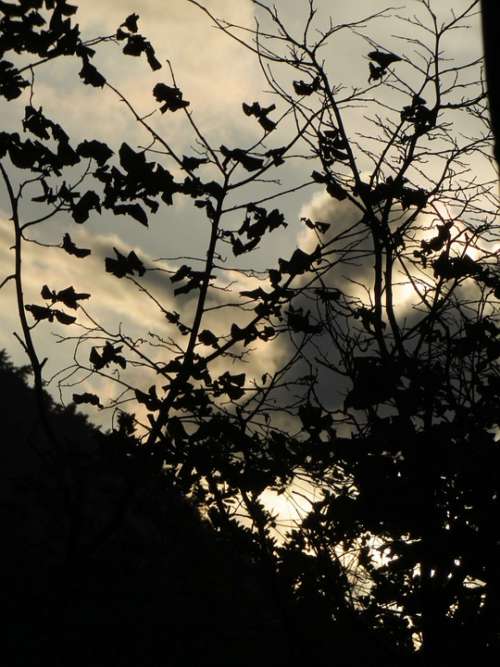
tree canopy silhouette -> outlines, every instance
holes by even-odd
[[[253,130],[252,139],[222,138],[205,131],[169,60],[166,75],[159,52],[141,32],[140,16],[132,13],[109,35],[86,39],[75,20],[77,7],[60,0],[0,3],[0,92],[18,125],[0,133],[0,165],[12,233],[13,268],[0,286],[14,291],[20,323],[15,335],[26,354],[33,380],[30,402],[44,433],[34,443],[54,494],[47,516],[61,515],[55,562],[64,564],[58,586],[59,604],[68,580],[83,588],[103,585],[96,554],[107,553],[104,571],[121,561],[115,547],[141,501],[137,523],[146,526],[171,506],[180,518],[191,508],[190,531],[180,560],[221,547],[221,563],[238,551],[235,581],[242,571],[258,592],[241,592],[232,580],[216,606],[222,622],[233,604],[240,622],[267,638],[277,630],[272,652],[263,656],[247,652],[248,635],[235,634],[213,664],[287,663],[294,659],[325,664],[439,665],[466,657],[490,663],[500,654],[499,449],[497,440],[500,374],[497,180],[492,158],[492,135],[480,58],[452,60],[447,51],[477,13],[477,0],[442,18],[432,0],[419,0],[417,14],[405,18],[388,9],[349,23],[318,24],[315,3],[307,0],[304,27],[298,37],[274,5],[252,0],[257,24],[240,26],[215,15],[205,3],[187,0],[228,38],[255,55],[268,88],[265,98],[246,97],[235,110]],[[123,136],[119,146],[88,136],[71,137],[57,119],[57,109],[35,107],[38,73],[64,58],[78,63],[77,78],[97,96],[109,91],[147,137],[144,147]],[[104,251],[98,235],[77,236],[69,227],[122,215],[144,235],[156,229],[162,211],[180,206],[197,218],[207,243],[203,256],[153,260],[144,249],[116,241]],[[140,59],[160,78],[151,91],[151,113],[143,113],[113,82],[96,54],[108,46]],[[302,191],[317,194],[305,209],[298,246],[266,268],[252,259],[292,227],[280,203]],[[62,419],[79,404],[92,415],[112,414],[112,431],[85,455]],[[112,281],[115,298],[124,293],[131,322],[145,327],[137,337],[118,322],[108,325],[96,312],[94,295],[103,281]],[[362,83],[342,83],[326,52],[345,34],[354,40],[363,69]],[[179,518],[161,532],[161,547],[136,535],[131,540],[160,569],[173,558]],[[62,267],[90,267],[82,284],[53,260],[49,277],[33,290],[37,277],[25,258],[37,250],[42,258],[58,256]],[[52,329],[74,355],[49,377],[44,340]],[[169,659],[185,665],[188,644],[208,621],[191,619],[175,626],[179,641]],[[399,22],[403,34],[380,44],[368,31],[373,22]],[[189,152],[168,125],[183,115],[193,141]],[[285,525],[270,501],[283,499],[294,520]],[[45,390],[53,386],[69,407],[56,409]],[[172,637],[162,625],[155,640],[164,652]],[[151,632],[140,625],[136,647],[150,641]],[[292,180],[296,163],[306,166],[299,182]],[[259,606],[266,612],[265,622],[253,625]]]

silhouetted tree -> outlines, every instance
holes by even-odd
[[[301,349],[305,362],[318,376],[298,414],[309,437],[309,457],[302,467],[325,493],[280,551],[280,571],[290,578],[300,602],[325,619],[318,634],[324,637],[333,617],[336,627],[366,626],[381,632],[370,653],[399,664],[410,657],[414,647],[424,664],[444,664],[467,656],[491,662],[499,651],[498,576],[498,468],[498,301],[500,297],[495,220],[498,210],[495,178],[486,159],[482,171],[469,162],[469,156],[491,149],[491,135],[479,131],[489,127],[482,81],[463,78],[474,64],[449,64],[440,53],[449,32],[458,30],[479,3],[475,2],[441,23],[429,2],[419,3],[424,13],[406,21],[416,34],[402,41],[402,49],[412,46],[414,57],[394,55],[369,38],[369,80],[375,87],[369,92],[342,92],[318,53],[343,26],[332,25],[315,40],[308,31],[298,39],[290,33],[275,9],[257,2],[267,23],[258,26],[245,46],[258,52],[270,88],[285,102],[294,101],[296,116],[315,120],[307,131],[312,153],[322,163],[322,171],[312,175],[340,205],[333,209],[334,232],[328,233],[322,222],[305,221],[317,234],[322,262],[300,299],[315,307],[322,333]],[[366,104],[386,110],[369,118],[376,131],[355,141],[346,128],[346,115],[361,96]],[[370,257],[363,283],[349,284],[329,259],[344,251],[354,262]],[[461,138],[455,129],[459,113],[477,122],[475,138]],[[313,83],[294,85],[297,101],[285,86],[284,64]],[[352,246],[340,246],[334,234],[349,211]],[[357,583],[350,579],[345,557],[354,551],[363,580]],[[233,36],[238,29],[213,18],[221,30]],[[307,27],[315,20],[312,2]]]
[[[8,101],[25,98],[21,133],[0,133],[0,168],[11,209],[15,259],[14,271],[1,284],[15,284],[20,323],[19,339],[29,359],[45,441],[42,451],[60,495],[64,515],[63,558],[70,580],[89,562],[90,554],[113,543],[135,501],[156,484],[199,508],[228,549],[238,549],[268,593],[267,605],[283,636],[283,661],[295,658],[326,664],[444,664],[467,655],[489,661],[498,654],[499,590],[497,442],[499,378],[497,235],[494,223],[499,204],[490,155],[492,140],[479,61],[449,62],[446,40],[465,29],[479,2],[441,21],[429,0],[420,0],[416,16],[401,20],[408,30],[397,46],[378,43],[362,31],[369,20],[395,20],[389,9],[345,25],[315,26],[316,8],[309,0],[303,33],[296,38],[275,8],[255,0],[257,27],[239,26],[217,18],[201,3],[191,0],[222,31],[256,55],[275,102],[242,101],[242,110],[259,132],[252,146],[227,147],[204,134],[170,67],[169,83],[157,82],[152,92],[162,115],[185,114],[197,144],[196,155],[184,155],[92,64],[96,49],[110,42],[130,56],[144,56],[154,72],[162,67],[150,42],[138,32],[138,15],[129,15],[113,35],[84,41],[71,18],[77,9],[63,0],[0,3],[2,94]],[[101,324],[86,305],[91,295],[78,285],[41,285],[38,303],[26,302],[22,256],[26,242],[38,242],[48,220],[64,214],[80,225],[101,212],[127,216],[147,228],[151,216],[180,197],[190,198],[210,229],[205,258],[167,262],[159,269],[169,276],[176,307],[155,292],[152,276],[159,266],[149,266],[138,249],[114,248],[105,259],[103,270],[137,290],[164,317],[165,329],[136,338]],[[75,341],[74,361],[55,377],[63,397],[70,391],[73,403],[116,411],[115,431],[98,450],[121,480],[105,517],[86,525],[84,499],[93,485],[74,453],[76,446],[56,420],[44,387],[44,365],[32,332],[50,324],[78,331],[59,339]],[[60,124],[32,105],[36,70],[63,55],[80,60],[82,84],[112,90],[149,137],[149,147],[137,149],[123,141],[116,155],[108,144],[90,137],[75,145]],[[222,250],[241,260],[288,222],[272,201],[309,185],[325,190],[320,219],[302,218],[307,235],[302,245],[263,274],[238,267],[225,271]],[[343,87],[321,54],[343,30],[367,41],[365,86]],[[303,501],[294,529],[284,533],[265,500],[268,491]],[[284,186],[276,178],[292,158],[307,160],[309,175],[298,185]],[[269,345],[283,361],[262,375],[253,369],[254,351]],[[81,248],[66,231],[58,247],[78,261],[88,261],[93,248]],[[75,392],[75,385],[94,380],[118,385],[120,393],[106,400],[88,385]],[[22,206],[28,194],[41,208],[32,220]],[[6,54],[28,56],[29,64],[6,61]],[[356,118],[367,130],[358,130],[348,117],[362,107]]]
[[[67,560],[64,499],[43,454],[51,446],[37,419],[35,391],[27,385],[28,369],[13,367],[4,351],[0,351],[0,387],[4,398],[3,405],[0,507],[4,538],[0,566],[5,618],[2,662],[7,665],[32,665],[50,660],[53,665],[126,665],[191,664],[250,665],[270,659],[277,665],[285,651],[285,635],[279,617],[252,561],[226,544],[206,520],[202,520],[194,507],[161,478],[152,478],[129,501],[119,524],[106,542],[96,538],[104,528],[109,533],[109,520],[131,475],[137,475],[142,463],[140,443],[130,431],[130,420],[122,418],[119,429],[106,433],[97,430],[71,405],[63,409],[45,395],[48,416],[59,437],[71,443],[72,471],[79,471],[79,530],[78,559]]]

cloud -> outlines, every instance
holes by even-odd
[[[332,268],[322,277],[326,287],[334,287],[367,306],[373,303],[374,261],[371,231],[363,219],[363,214],[357,206],[347,199],[340,202],[332,198],[325,192],[318,192],[302,207],[300,215],[314,222],[325,222],[331,226],[325,234],[318,234],[305,225],[298,236],[298,244],[307,252],[312,252],[319,241],[325,246],[327,259]],[[399,263],[395,262],[393,272],[393,298],[396,314],[400,317],[409,316],[408,310],[418,302],[419,298],[402,267]],[[420,213],[411,225],[412,250],[420,248],[420,242],[436,235],[436,223],[440,222],[433,213]],[[406,211],[394,207],[393,217],[395,221],[390,223],[392,232],[413,214],[413,208]],[[429,265],[426,275],[428,280],[432,280],[432,269]]]
[[[257,67],[255,56],[212,27],[208,18],[184,0],[171,0],[167,3],[146,0],[140,3],[140,30],[155,45],[160,61],[171,58],[177,81],[191,105],[200,128],[210,134],[215,146],[226,141],[229,146],[256,136],[256,124],[241,112],[241,102],[262,99],[263,82]],[[179,237],[193,244],[206,236],[206,228],[180,199],[175,204],[175,210],[162,215],[151,234],[152,242],[143,241],[133,224],[121,227],[120,236],[101,233],[104,220],[90,221],[87,227],[74,235],[77,242],[94,250],[92,257],[82,262],[66,256],[61,250],[30,247],[25,255],[28,272],[26,288],[31,300],[36,303],[42,283],[61,288],[72,282],[77,290],[93,292],[88,308],[107,327],[115,331],[120,321],[131,336],[139,336],[147,330],[173,335],[176,344],[185,342],[150,299],[131,290],[126,282],[103,274],[103,257],[111,255],[113,245],[125,252],[127,244],[150,251],[143,254],[148,262],[152,261],[153,246],[166,247]],[[72,138],[96,136],[118,145],[123,141],[144,145],[149,140],[138,128],[128,112],[112,93],[81,85],[78,75],[78,64],[63,58],[56,64],[37,70],[34,103],[43,107],[48,116],[62,121]],[[118,46],[109,44],[95,59],[105,75],[137,104],[138,112],[147,114],[157,106],[150,92],[157,81],[169,82],[168,67],[152,74],[143,59],[122,56]],[[365,232],[349,237],[344,254],[333,253],[328,257],[338,263],[324,278],[328,285],[337,287],[357,298],[368,298],[361,285],[369,286],[372,280],[371,248]],[[94,34],[112,33],[128,14],[138,9],[136,0],[113,2],[87,0],[81,3],[78,16],[83,32]],[[337,202],[324,193],[318,193],[302,208],[301,215],[332,224],[322,241],[327,243],[359,221],[360,214],[350,202]],[[346,44],[341,37],[332,47],[331,70],[336,80],[364,86],[366,80],[366,42]],[[193,142],[193,133],[182,113],[161,115],[157,113],[150,119],[166,138],[176,140],[180,151],[188,150]],[[144,283],[166,308],[192,312],[193,298],[174,300],[168,274],[156,272],[145,275]],[[238,309],[222,307],[228,293],[212,290],[209,303],[214,309],[206,322],[222,335],[227,334],[231,323],[251,316]],[[275,369],[292,349],[281,340],[268,344],[255,343],[256,353],[248,367],[253,372]],[[253,7],[250,0],[206,0],[205,4],[217,14],[242,25],[253,25]],[[4,295],[13,293],[9,283],[0,293],[6,325],[0,332],[0,342],[12,349],[11,331],[16,328],[15,310]],[[69,345],[57,344],[46,335],[51,326],[45,324],[39,326],[50,362],[57,366],[68,355]],[[270,255],[269,248],[282,250],[281,239],[292,246],[293,235],[280,231],[263,250]],[[318,241],[313,232],[305,228],[299,236],[300,246],[310,253]],[[387,22],[380,21],[374,25],[376,39],[389,48],[397,49],[387,38]],[[366,109],[351,109],[346,115],[349,126],[359,130]],[[2,226],[0,258],[4,267],[10,262],[8,235]],[[296,3],[280,3],[286,16],[300,25]],[[341,5],[335,9],[335,21],[340,22],[352,17],[352,7]],[[380,0],[368,0],[361,9],[364,14],[384,8]],[[226,273],[225,279],[238,278],[237,290],[253,283],[239,275]],[[283,206],[290,206],[290,220],[296,216],[296,200],[289,196]],[[398,303],[407,308],[408,299],[402,288],[398,293]],[[320,3],[322,11],[331,9],[327,3]],[[118,230],[117,220],[112,219],[113,227]]]
[[[341,290],[350,304],[351,315],[344,309],[347,318],[339,313],[326,315],[326,308],[311,289],[305,291],[293,301],[294,307],[310,313],[311,320],[325,324],[329,318],[329,325],[321,333],[314,335],[303,351],[305,362],[296,366],[294,373],[301,375],[310,367],[317,375],[317,394],[324,405],[332,409],[340,408],[347,392],[350,388],[350,382],[333,370],[343,366],[342,356],[337,344],[350,327],[350,336],[365,335],[361,316],[353,319],[353,313],[364,308],[370,310],[373,306],[374,270],[373,244],[370,231],[359,208],[349,200],[338,201],[323,191],[314,194],[308,202],[303,205],[300,216],[314,223],[321,222],[330,225],[324,234],[304,225],[297,238],[298,245],[304,252],[312,253],[319,243],[326,260],[319,265],[320,278],[311,287]],[[409,324],[419,316],[410,309],[417,299],[413,288],[408,286],[406,276],[396,266],[395,273],[395,283],[402,282],[394,288],[395,313],[401,322],[406,319]],[[288,354],[292,353],[303,334],[298,333],[283,344],[288,346]],[[311,275],[303,275],[293,283],[298,288],[307,286],[311,279]]]
[[[188,340],[165,316],[165,311],[180,313],[182,322],[189,327],[193,318],[198,290],[175,298],[170,275],[179,267],[169,262],[155,263],[153,258],[136,248],[137,255],[148,269],[161,267],[162,271],[147,271],[144,277],[136,279],[142,290],[126,279],[119,279],[104,271],[104,258],[114,256],[113,246],[125,256],[132,250],[116,235],[91,235],[83,228],[71,232],[72,241],[79,247],[92,249],[92,254],[82,260],[69,255],[58,247],[45,247],[26,242],[23,252],[23,291],[26,304],[46,305],[40,294],[43,284],[56,291],[73,286],[76,292],[91,293],[90,299],[81,302],[82,307],[75,311],[60,306],[63,310],[77,317],[77,322],[69,327],[41,320],[32,331],[39,358],[48,357],[44,370],[46,379],[58,374],[50,388],[58,395],[58,381],[62,380],[62,397],[69,402],[73,392],[94,391],[104,400],[116,398],[127,385],[145,390],[162,379],[144,363],[146,358],[161,365],[182,354]],[[210,289],[207,304],[207,311],[200,330],[207,329],[222,337],[229,336],[233,322],[242,327],[252,319],[254,312],[241,309],[240,291],[255,287],[256,281],[235,271],[221,272],[215,283],[220,289]],[[256,341],[246,348],[239,343],[232,349],[233,353],[247,352],[244,358],[218,358],[208,367],[213,378],[228,370],[232,373],[246,372],[248,387],[253,379],[274,371],[284,359],[279,342]],[[130,362],[125,372],[120,371],[120,384],[76,368],[74,359],[85,368],[90,369],[89,354],[93,346],[101,347],[108,336],[112,337]],[[0,333],[0,346],[9,349],[16,363],[25,364],[27,360],[20,346],[15,347],[12,332],[21,334],[13,281],[9,281],[0,292],[0,306],[4,315],[4,325]],[[0,265],[5,276],[13,272],[13,236],[11,223],[3,219],[0,228]],[[111,378],[118,367],[103,368],[103,373]],[[200,345],[197,352],[208,355],[213,349]],[[28,314],[29,324],[34,319]]]
[[[317,233],[305,225],[298,236],[298,245],[305,251],[311,254],[319,243],[325,246],[327,261],[332,267],[324,276],[325,286],[338,288],[357,298],[366,299],[366,293],[359,285],[369,288],[372,271],[372,248],[369,231],[363,220],[363,213],[348,199],[340,202],[334,199],[327,193],[323,191],[314,194],[309,202],[301,208],[300,217],[316,222],[324,222],[330,225],[326,233]]]
[[[94,61],[101,73],[132,102],[142,116],[148,114],[159,107],[152,94],[153,86],[159,81],[172,84],[167,59],[172,63],[177,84],[183,91],[201,131],[218,135],[218,144],[246,133],[250,138],[253,127],[241,111],[241,103],[262,89],[263,83],[253,55],[211,25],[210,19],[201,11],[183,0],[171,0],[167,3],[141,2],[139,7],[133,1],[107,2],[88,0],[81,2],[75,19],[84,37],[113,34],[128,14],[138,11],[140,15],[139,30],[153,45],[163,68],[155,73],[151,71],[145,59],[121,54],[122,42],[98,47]],[[61,59],[47,67],[36,69],[34,104],[43,106],[46,113],[62,120],[72,137],[97,133],[119,143],[124,135],[142,140],[144,135],[130,113],[112,92],[82,85],[78,75],[81,64],[77,59]],[[183,150],[192,142],[193,132],[183,113],[168,113],[163,116],[158,113],[149,121],[170,140],[173,134]],[[239,0],[235,9],[234,3],[223,0],[203,3],[217,14],[248,25],[253,24],[253,9],[250,0]],[[232,115],[232,123],[227,123],[227,115]]]
[[[375,343],[374,336],[366,331],[367,324],[363,321],[362,306],[370,311],[373,306],[374,274],[374,258],[370,232],[357,206],[347,200],[340,202],[319,191],[301,208],[301,217],[331,225],[324,234],[304,225],[298,236],[298,245],[306,252],[311,253],[320,242],[327,254],[328,264],[319,265],[322,287],[340,289],[350,303],[351,312],[346,319],[342,316],[342,308],[336,308],[326,319],[325,310],[310,288],[294,300],[294,306],[311,312],[311,320],[329,324],[321,333],[314,335],[303,351],[305,362],[294,371],[298,373],[309,366],[318,373],[317,394],[327,407],[340,408],[351,383],[334,370],[344,368],[338,344],[346,344],[342,337],[348,333],[352,345],[357,336],[366,341],[353,351],[356,355],[369,354],[372,349],[367,342]],[[433,261],[440,257],[440,248],[427,257],[427,267],[423,268],[413,253],[422,249],[421,242],[437,238],[439,225],[450,219],[450,211],[437,201],[432,203],[427,213],[420,213],[412,222],[406,233],[402,258],[413,279],[413,284],[403,269],[403,264],[395,260],[393,272],[393,297],[395,318],[402,332],[414,329],[417,335],[419,323],[427,317],[433,299],[442,300],[448,289],[453,289],[455,298],[463,304],[479,303],[482,299],[480,287],[473,278],[467,278],[457,287],[450,279],[435,292],[434,288],[438,283],[434,274]],[[466,220],[467,216],[455,220],[451,229],[452,255],[460,257],[467,247],[468,256],[495,271],[491,254],[498,246],[498,241],[482,239],[476,243],[473,234],[478,222],[474,219]],[[452,331],[462,326],[463,320],[452,299],[446,314],[447,327]],[[398,222],[390,222],[392,232],[413,214],[414,208],[404,211],[395,211]],[[383,317],[386,327],[386,339],[390,349],[392,336],[390,320],[385,310],[385,293],[382,294]],[[409,354],[419,338],[411,336],[403,342]],[[297,287],[306,287],[312,276],[303,275],[293,284]],[[295,334],[295,342],[287,341],[290,354],[303,334]],[[491,305],[485,307],[484,315],[491,315]],[[318,280],[312,287],[321,286]],[[423,293],[428,305],[423,302]]]

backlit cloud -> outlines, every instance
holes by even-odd
[[[57,247],[46,248],[27,242],[23,253],[23,288],[25,304],[47,305],[40,293],[44,284],[56,292],[72,285],[77,293],[90,293],[90,298],[80,302],[83,307],[75,311],[62,307],[67,313],[77,317],[77,322],[69,327],[41,320],[32,331],[39,358],[47,357],[44,377],[49,378],[66,366],[69,372],[74,367],[73,354],[83,368],[91,368],[89,353],[92,346],[101,347],[108,334],[123,347],[123,353],[130,362],[126,372],[120,378],[130,386],[146,389],[159,378],[142,364],[144,355],[153,362],[163,365],[180,354],[187,344],[187,339],[174,324],[168,322],[164,313],[180,313],[182,322],[189,326],[193,317],[198,291],[176,297],[170,277],[180,265],[166,262],[159,263],[135,247],[137,254],[148,269],[162,269],[149,271],[133,285],[128,279],[119,279],[104,271],[104,258],[115,256],[113,247],[125,256],[132,250],[116,235],[92,235],[83,228],[76,231],[71,230],[72,238],[78,247],[91,248],[93,253],[85,259],[74,258]],[[229,336],[232,323],[244,327],[254,314],[239,307],[243,300],[238,292],[256,287],[256,281],[233,270],[219,275],[208,295],[207,310],[200,330],[207,329],[221,337]],[[253,378],[260,378],[265,373],[272,373],[284,359],[280,340],[268,342],[256,341],[245,349],[239,342],[232,352],[252,352],[241,360],[234,358],[229,364],[234,372],[246,372],[249,387]],[[15,363],[26,364],[27,359],[20,345],[15,343],[14,332],[21,336],[13,281],[9,280],[0,291],[0,305],[3,315],[3,326],[0,332],[0,348],[11,350]],[[61,397],[69,401],[73,392],[92,391],[98,392],[102,400],[115,398],[126,386],[112,383],[96,375],[87,378],[83,384],[72,386],[77,381],[89,375],[85,370],[68,377],[68,372],[56,376],[66,388]],[[0,264],[4,277],[13,273],[14,256],[11,223],[3,219],[0,228]],[[228,361],[220,357],[209,366],[214,379],[228,368]],[[200,354],[210,353],[210,349],[200,345]],[[57,394],[57,380],[49,388]],[[114,374],[106,368],[103,372],[110,377]],[[121,343],[116,336],[123,333],[124,339]],[[28,314],[29,323],[34,324],[33,318]]]

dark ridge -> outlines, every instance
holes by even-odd
[[[81,666],[232,665],[278,664],[285,654],[282,628],[248,558],[223,543],[209,524],[158,475],[137,489],[124,514],[110,532],[109,525],[127,489],[132,471],[120,462],[119,447],[132,444],[117,433],[102,434],[71,406],[63,409],[51,403],[50,418],[60,439],[66,444],[72,475],[70,508],[53,465],[44,460],[50,449],[36,417],[34,392],[27,384],[28,368],[14,368],[3,351],[0,355],[0,390],[3,396],[3,434],[1,452],[0,516],[4,532],[0,574],[5,619],[6,640],[3,664],[25,666],[45,663],[54,666]],[[71,547],[71,531],[76,533]],[[137,474],[137,459],[133,474]]]

